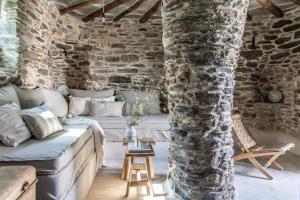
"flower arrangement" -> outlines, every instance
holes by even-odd
[[[126,118],[126,125],[129,126],[138,126],[141,120],[141,118],[137,115],[130,115],[124,118]]]

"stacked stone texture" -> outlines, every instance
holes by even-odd
[[[55,11],[55,7],[51,7],[51,1],[35,0],[30,0],[28,1],[18,1],[18,20],[17,33],[20,40],[20,56],[18,64],[19,68],[19,73],[21,76],[25,86],[29,87],[33,87],[37,85],[46,86],[48,87],[51,83],[51,79],[49,79],[50,74],[50,70],[49,61],[50,60],[49,53],[51,38],[51,30],[55,25],[57,17]]]
[[[113,23],[109,20],[103,24],[99,18],[90,23],[81,23],[80,19],[76,19],[67,14],[61,17],[53,1],[33,0],[20,1],[12,0],[6,0],[2,14],[7,13],[6,23],[1,23],[0,32],[1,39],[0,44],[0,84],[8,82],[7,76],[15,73],[17,68],[23,80],[25,87],[32,87],[41,86],[51,88],[66,84],[73,88],[80,88],[97,89],[110,86],[125,88],[136,86],[144,88],[149,87],[161,87],[165,94],[164,82],[163,49],[161,41],[162,32],[160,19],[152,19],[144,24],[139,24],[136,19],[124,19],[117,23]],[[236,72],[235,109],[242,114],[245,121],[249,127],[254,127],[264,130],[276,130],[283,133],[291,134],[299,138],[300,94],[299,62],[300,48],[300,8],[296,7],[285,11],[285,18],[277,19],[270,14],[266,15],[253,16],[253,20],[247,23],[244,38],[244,45]],[[273,89],[282,90],[284,97],[283,101],[278,104],[268,103],[267,93]],[[253,48],[252,41],[253,32],[257,34],[255,48]]]
[[[239,50],[242,44],[242,39],[248,4],[248,0],[187,0],[183,1],[171,0],[165,0],[162,8],[163,22],[163,40],[165,51],[166,76],[171,124],[172,141],[170,145],[170,158],[171,170],[169,179],[173,190],[177,199],[234,199],[233,172],[233,142],[231,132],[232,125],[231,114],[233,99],[234,77],[234,68],[236,67]]]
[[[258,16],[253,16],[253,20],[247,23],[244,38],[244,44],[236,73],[235,103],[236,111],[242,113],[245,122],[250,127],[254,127],[263,130],[271,130],[292,135],[300,138],[299,129],[300,131],[300,94],[300,58],[300,7],[297,6],[285,12],[285,17],[281,19],[275,18],[271,14]],[[275,104],[270,103],[268,99],[268,93],[273,90],[280,90],[283,94],[283,101]],[[253,46],[253,35],[255,34],[255,46]]]
[[[88,65],[87,87],[105,87],[110,86],[124,88],[133,87],[131,86],[143,88],[164,86],[164,61],[163,54],[161,19],[159,18],[155,18],[144,24],[138,23],[136,19],[123,19],[118,23],[114,23],[109,19],[104,23],[98,20],[88,23],[81,29],[81,39],[85,45],[91,48],[88,51],[88,63],[83,63]]]

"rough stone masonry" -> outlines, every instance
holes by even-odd
[[[177,199],[183,200],[194,199],[235,199],[233,181],[233,142],[231,132],[232,122],[230,118],[233,101],[234,75],[234,68],[236,67],[239,50],[241,46],[249,0],[185,0],[181,1],[175,0],[164,0],[162,12],[163,24],[163,41],[165,53],[165,62],[167,69],[166,79],[168,92],[169,107],[171,119],[171,128],[172,140],[170,146],[170,159],[171,171],[169,177],[172,189]]]

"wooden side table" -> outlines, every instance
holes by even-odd
[[[35,168],[34,168],[30,166],[6,166],[4,167],[0,167],[0,199],[3,200],[35,200],[36,198],[36,172]]]
[[[122,179],[127,181],[126,196],[126,198],[129,194],[130,187],[142,186],[146,186],[151,196],[153,196],[153,194],[152,179],[155,178],[153,164],[153,158],[155,155],[153,148],[153,146],[155,143],[152,139],[148,139],[144,138],[138,141],[142,144],[147,144],[151,147],[151,151],[143,152],[135,152],[133,153],[128,151],[128,145],[129,141],[125,139],[123,141],[123,145],[126,146],[126,154],[124,160],[123,168],[122,173]],[[145,171],[146,176],[146,180],[135,180],[132,175],[135,173],[137,176],[141,173],[144,173]],[[135,158],[144,158],[144,162],[143,164],[139,164],[135,163]]]

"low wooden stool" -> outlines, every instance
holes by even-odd
[[[123,141],[123,145],[127,147],[122,173],[122,179],[127,181],[126,198],[129,194],[130,187],[145,186],[147,187],[147,189],[151,196],[153,196],[153,193],[152,180],[155,176],[154,177],[153,162],[153,158],[155,155],[152,145],[156,143],[152,140],[146,139],[148,140],[142,139],[138,142],[150,145],[151,149],[151,151],[145,152],[136,152],[132,153],[128,151],[128,145],[129,141],[125,139]],[[144,163],[140,164],[135,163],[135,158],[144,158]],[[142,180],[137,180],[140,173],[145,173],[146,175],[146,179]],[[136,179],[133,179],[133,174],[136,174]]]

